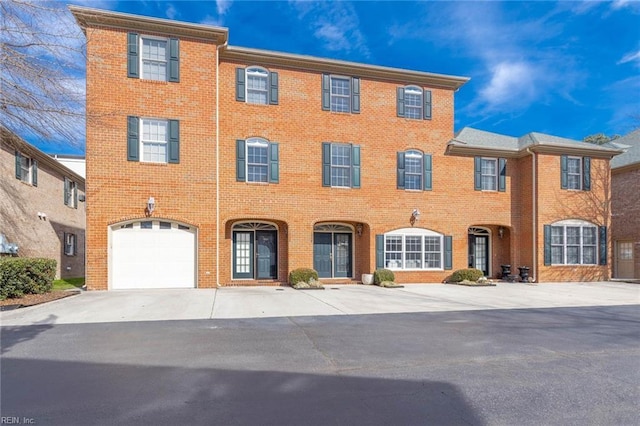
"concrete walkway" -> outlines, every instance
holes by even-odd
[[[594,283],[557,283],[531,284],[499,283],[494,287],[472,287],[438,284],[410,284],[397,290],[363,285],[326,285],[324,290],[297,290],[287,287],[228,287],[216,289],[110,291],[84,292],[79,295],[36,306],[0,313],[0,325],[5,326],[18,326],[40,324],[70,324],[139,321],[283,317],[300,316],[347,315],[449,311],[625,305],[640,305],[640,285],[616,282],[598,282]]]

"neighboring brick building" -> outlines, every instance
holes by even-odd
[[[614,255],[614,264],[613,277],[624,279],[632,278],[640,279],[640,129],[631,133],[614,141],[614,144],[625,148],[625,152],[611,160],[612,235]]]
[[[18,245],[17,255],[21,257],[41,257],[57,260],[57,277],[83,277],[85,273],[85,226],[84,179],[74,172],[20,138],[0,125],[1,144],[0,151],[0,234],[4,235],[7,242]]]
[[[490,276],[500,275],[501,265],[528,266],[536,280],[597,280],[609,278],[608,211],[593,206],[608,194],[608,160],[620,151],[534,133],[519,139],[466,129],[454,138],[454,93],[469,79],[247,48],[227,46],[227,29],[70,6],[87,37],[87,113],[92,124],[87,127],[88,237],[87,288],[213,287],[217,285],[274,285],[285,282],[291,269],[313,266],[325,282],[358,282],[362,275],[383,266],[394,270],[398,282],[440,282],[456,269],[477,266]]]

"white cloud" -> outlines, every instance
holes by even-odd
[[[233,0],[216,0],[216,8],[218,15],[224,15],[231,6],[233,2],[231,1]]]
[[[615,0],[614,2],[613,0],[611,7],[614,9],[621,9],[631,5],[631,1],[629,0]]]
[[[214,17],[210,15],[205,15],[205,17],[204,18],[200,20],[200,24],[214,26],[219,26],[217,27],[223,26],[223,20],[219,17]]]
[[[169,3],[168,3],[165,11],[165,15],[170,19],[175,19],[175,18],[178,14],[178,12],[173,4]]]
[[[480,94],[482,101],[490,107],[498,107],[525,99],[532,99],[535,95],[535,78],[536,72],[530,64],[523,62],[516,62],[514,63],[505,61],[493,66],[491,72],[492,76],[490,82],[485,87],[480,90]]]
[[[627,63],[632,62],[636,62],[635,66],[640,66],[640,50],[639,50],[635,52],[631,52],[623,56],[624,57],[617,62],[618,65]]]

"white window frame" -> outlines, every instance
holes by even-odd
[[[245,69],[245,97],[246,103],[261,105],[269,105],[269,71],[263,67],[255,66],[250,66]],[[264,77],[265,86],[264,90],[260,89],[250,88],[249,81],[249,76],[260,76],[260,78]],[[259,93],[264,93],[264,102],[256,102],[250,101],[250,92]]]
[[[424,155],[422,152],[415,150],[405,151],[404,169],[405,177],[404,183],[405,187],[404,190],[422,191],[424,184]],[[409,172],[408,163],[406,159],[415,158],[419,159],[419,173]],[[419,176],[418,184],[419,182],[418,188],[409,188],[407,176]]]
[[[140,118],[139,126],[140,130],[139,135],[139,142],[140,162],[145,162],[149,163],[162,164],[168,163],[169,149],[169,120],[164,119],[148,118]],[[145,122],[154,123],[164,123],[166,131],[165,134],[165,140],[163,141],[150,139],[145,141],[145,135],[144,128]],[[145,144],[164,145],[165,149],[165,157],[163,161],[152,161],[145,158]]]
[[[599,235],[597,226],[589,222],[580,220],[565,220],[551,224],[551,261],[553,266],[564,266],[568,265],[573,266],[593,266],[598,264]],[[567,228],[579,228],[579,243],[575,244],[570,244],[567,240]],[[578,253],[579,263],[569,263],[567,251],[571,247],[578,247]],[[588,228],[593,230],[594,236],[594,240],[593,244],[585,244],[585,234],[584,230]],[[585,248],[590,248],[593,252],[593,263],[585,263]],[[554,243],[554,230],[562,229],[562,241]],[[558,263],[554,257],[554,249],[562,249],[562,262]]]
[[[384,234],[384,264],[386,269],[401,271],[440,271],[444,270],[444,235],[430,230],[417,228],[405,228],[392,231]],[[407,237],[420,237],[421,252],[420,267],[408,267],[407,250]],[[426,242],[426,238],[437,238],[439,245],[439,267],[427,267],[427,254],[437,253],[432,251],[427,251]],[[401,250],[395,250],[391,251],[387,250],[387,241],[393,239],[397,241],[399,237]],[[396,259],[391,259],[392,256],[386,256],[392,253]],[[400,253],[400,259],[397,258]]]
[[[481,191],[498,191],[499,163],[497,158],[485,157],[481,157],[480,167],[481,177]],[[495,174],[485,174],[483,166],[485,162],[492,162],[494,165]],[[485,186],[485,178],[491,178],[494,188],[489,188]]]
[[[25,183],[32,185],[33,183],[33,168],[34,162],[33,158],[26,156],[22,153],[20,153],[20,166],[21,170],[20,175],[20,180]]]
[[[330,151],[331,159],[331,187],[338,188],[351,188],[352,182],[352,174],[353,158],[352,145],[348,144],[336,143],[331,143],[331,153]],[[347,165],[340,165],[334,164],[334,149],[338,147],[346,149],[349,155],[348,158],[349,160]],[[348,181],[348,185],[334,185],[334,170],[338,169],[344,169],[348,170],[347,175]]]
[[[576,156],[567,156],[567,190],[583,190],[583,158]],[[570,168],[569,164],[573,161],[578,161],[578,173],[574,173],[570,172]],[[571,176],[577,176],[577,187],[571,187]]]
[[[65,233],[64,250],[64,254],[67,256],[74,256],[76,255],[75,251],[76,241],[76,234],[70,233]]]
[[[263,138],[253,137],[254,138],[249,138],[245,141],[246,151],[246,171],[245,169],[246,182],[250,183],[269,184],[269,141]],[[266,150],[266,163],[254,163],[250,162],[249,147],[255,147]],[[251,180],[250,166],[264,168],[265,172],[264,176],[265,180]]]
[[[76,208],[78,206],[76,205],[77,199],[77,186],[76,182],[69,179],[68,181],[67,179],[68,184],[67,189],[68,189],[67,196],[66,205],[72,208]]]
[[[169,43],[169,39],[161,37],[141,35],[139,38],[140,64],[139,62],[140,70],[140,78],[142,79],[154,81],[168,81],[169,77],[169,50],[170,48]],[[146,40],[160,42],[165,42],[165,57],[164,61],[156,59],[150,59],[144,57],[144,41]],[[149,63],[155,63],[159,64],[164,63],[165,73],[165,78],[163,79],[150,78],[145,75],[145,61]]]
[[[424,120],[424,98],[423,89],[417,86],[412,85],[404,87],[404,104],[405,112],[404,117],[409,119]],[[416,96],[419,101],[417,106],[415,105],[409,105],[407,95]],[[416,117],[416,112],[418,113]],[[411,113],[408,111],[412,111]]]
[[[352,85],[351,78],[346,76],[332,75],[330,77],[330,85],[329,89],[330,93],[330,112],[351,113],[352,108],[351,104],[352,90],[353,90]],[[333,81],[338,80],[346,81],[348,89],[348,94],[335,94],[334,91]],[[347,110],[337,110],[337,103],[334,107],[334,98],[346,98]]]

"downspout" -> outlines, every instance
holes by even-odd
[[[219,117],[219,67],[220,63],[219,58],[219,53],[221,49],[226,48],[228,44],[228,40],[225,40],[224,44],[216,46],[216,287],[220,287],[220,255],[219,257],[220,248],[219,241],[220,231],[219,233],[220,225],[220,190],[219,175],[220,177],[219,168],[219,147],[220,145],[219,140],[220,136],[219,125],[220,124]]]
[[[535,153],[530,150],[530,147],[525,150],[532,156],[532,247],[533,261],[531,273],[531,279],[534,283],[536,281],[537,263],[537,192],[536,169],[536,158]]]

